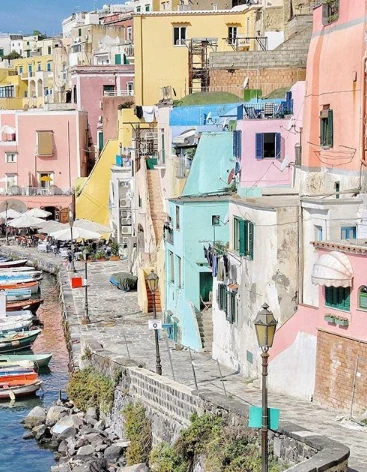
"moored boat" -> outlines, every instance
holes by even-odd
[[[14,320],[7,321],[1,320],[0,321],[0,334],[3,334],[11,332],[19,332],[29,330],[33,323],[32,318],[30,319],[22,318],[18,317],[14,317]]]
[[[0,269],[0,274],[7,272],[15,273],[20,272],[28,272],[35,271],[35,268],[32,266],[21,266],[19,267],[1,268]]]
[[[30,381],[34,381],[38,379],[38,373],[34,371],[33,372],[21,373],[15,373],[7,375],[2,375],[0,378],[0,384],[2,384],[13,381],[18,381],[19,383],[24,382]]]
[[[12,260],[0,261],[0,268],[1,268],[20,267],[25,265],[27,263],[27,259],[23,260]]]
[[[20,291],[26,289],[31,291],[31,294],[36,294],[39,290],[39,285],[38,281],[35,281],[30,279],[30,280],[18,282],[10,281],[0,281],[0,290],[6,290],[4,291],[11,290],[17,292],[15,291]]]
[[[35,394],[41,387],[42,381],[38,379],[34,381],[26,381],[20,382],[16,380],[15,381],[11,381],[7,383],[0,383],[0,399],[15,399],[19,397],[29,396]]]
[[[11,281],[15,283],[19,283],[19,281],[32,281],[36,280],[39,281],[43,279],[43,275],[42,271],[37,271],[33,270],[35,271],[19,272],[0,272],[0,283]]]
[[[0,366],[5,362],[18,362],[26,360],[33,362],[35,366],[40,368],[43,367],[47,367],[52,357],[52,353],[37,354],[33,354],[32,352],[30,353],[14,354],[10,354],[0,355]]]
[[[8,336],[4,335],[0,335],[0,352],[11,352],[29,348],[33,343],[37,337],[41,332],[41,330],[34,330],[30,331],[26,331],[22,333],[16,333]]]
[[[30,299],[31,295],[31,291],[30,289],[24,290],[26,289],[19,289],[15,290],[10,289],[6,290],[5,289],[6,299],[7,302],[12,301],[21,301]]]
[[[29,310],[34,314],[36,313],[39,307],[43,302],[43,299],[33,299],[27,298],[29,299],[22,300],[7,301],[6,304],[6,311],[9,312],[20,310]],[[29,296],[30,298],[30,293]],[[8,296],[7,299],[8,300]]]
[[[1,372],[5,371],[9,369],[14,369],[18,368],[23,369],[31,369],[33,370],[35,366],[34,364],[35,363],[30,360],[13,360],[15,361],[9,360],[3,360],[5,361],[0,360],[0,370]]]
[[[34,314],[29,310],[25,309],[23,310],[6,311],[6,315],[5,319],[9,321],[13,320],[15,316],[16,317],[20,317],[28,319],[34,319]],[[1,317],[0,319],[1,321]]]

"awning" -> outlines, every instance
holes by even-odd
[[[194,140],[196,132],[196,130],[194,129],[190,129],[175,137],[172,141],[173,145],[182,145],[180,146],[194,145]]]
[[[348,257],[343,253],[336,251],[329,252],[331,253],[321,255],[316,263],[314,264],[311,279],[313,284],[331,287],[329,286],[338,287],[348,287],[352,286],[353,276],[353,269]]]

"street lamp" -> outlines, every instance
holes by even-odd
[[[277,324],[277,321],[274,317],[272,312],[268,309],[269,307],[265,302],[262,306],[262,310],[258,314],[254,321],[258,344],[262,351],[261,358],[262,356],[262,419],[261,440],[262,472],[268,472],[268,397],[267,386],[268,364],[268,356],[269,358],[268,350],[272,347]]]
[[[8,245],[8,208],[9,204],[8,201],[5,201],[6,216],[5,217],[5,227],[6,241],[6,245]]]
[[[74,221],[73,214],[71,211],[69,214],[70,236],[71,236],[71,269],[74,273],[76,272],[74,260],[74,248],[73,231],[73,227]]]
[[[89,324],[90,322],[89,314],[88,295],[88,268],[87,270],[88,258],[89,254],[87,250],[88,249],[84,249],[83,254],[85,272],[85,276],[84,283],[85,292],[84,309],[85,307],[84,316],[82,322],[82,324]]]
[[[156,310],[156,304],[155,295],[158,288],[159,278],[157,274],[156,275],[153,269],[150,274],[146,278],[147,283],[150,290],[153,296],[153,309],[154,319],[158,318],[157,317]],[[154,329],[155,338],[156,356],[156,372],[158,375],[162,375],[162,368],[159,347],[158,334],[158,330]]]

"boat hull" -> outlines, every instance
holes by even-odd
[[[33,331],[6,337],[0,337],[0,353],[7,352],[11,352],[29,348],[33,343],[37,337],[41,332],[41,330],[35,330]]]
[[[53,355],[48,353],[42,354],[29,354],[23,353],[25,354],[16,354],[0,355],[0,366],[5,362],[20,362],[26,360],[32,361],[37,368],[47,367]]]
[[[23,385],[19,385],[9,386],[9,388],[5,388],[4,386],[0,387],[0,399],[2,400],[21,397],[30,396],[34,394],[41,388],[42,382],[41,380],[36,380],[36,381],[24,383]]]
[[[10,301],[6,303],[6,311],[9,312],[21,310],[28,310],[32,312],[34,314],[36,313],[39,307],[43,302],[43,299],[29,299],[25,300],[22,300]]]
[[[23,266],[27,263],[27,259],[25,260],[17,260],[3,261],[5,262],[0,261],[0,268],[4,268],[19,267]]]
[[[31,294],[36,294],[39,290],[39,285],[38,281],[32,281],[34,280],[31,281],[15,283],[1,283],[0,281],[0,290],[4,290],[6,291],[10,290],[16,294],[17,291],[27,290],[31,290]]]

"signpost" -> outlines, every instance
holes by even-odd
[[[151,330],[161,330],[162,328],[162,321],[157,319],[151,319],[153,320],[148,320],[148,328]]]

